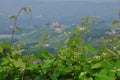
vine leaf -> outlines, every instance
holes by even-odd
[[[102,64],[100,63],[95,63],[97,64],[93,64],[91,68],[91,69],[95,69],[101,67]]]
[[[15,19],[17,17],[13,15],[12,17],[11,15],[9,19]]]
[[[31,14],[31,9],[27,7],[23,7],[25,8],[22,8],[24,12],[28,13],[26,14]]]
[[[115,20],[111,23],[114,25],[118,24],[120,22],[117,20]]]
[[[18,32],[23,32],[23,29],[21,27],[17,26],[16,25],[16,30],[20,31]]]

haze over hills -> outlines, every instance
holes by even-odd
[[[117,16],[117,11],[119,10],[120,6],[119,4],[120,2],[116,2],[119,0],[117,0],[113,2],[106,0],[104,0],[109,2],[102,2],[98,1],[97,3],[93,0],[91,2],[87,0],[86,1],[80,0],[76,1],[70,0],[71,1],[61,0],[63,1],[57,0],[45,0],[47,1],[34,0],[36,1],[32,4],[31,2],[34,2],[31,0],[28,1],[24,0],[18,1],[14,0],[8,1],[10,0],[1,0],[0,3],[0,17],[4,18],[8,21],[9,16],[12,15],[16,14],[19,9],[23,6],[28,3],[30,3],[28,6],[32,9],[32,13],[33,17],[32,21],[32,25],[42,25],[51,22],[56,21],[60,21],[64,23],[78,23],[80,18],[86,16],[101,16],[101,18],[106,18],[115,19]],[[20,19],[22,19],[23,20],[19,21],[19,24],[24,24],[23,26],[25,25],[25,21],[29,21],[29,19],[28,17],[24,17],[26,16],[25,14],[21,14]]]
[[[22,12],[20,16],[17,24],[22,27],[25,33],[25,35],[20,39],[26,39],[26,41],[30,39],[33,41],[32,38],[36,39],[35,38],[35,36],[38,42],[40,38],[42,33],[38,33],[41,32],[39,31],[44,32],[43,30],[46,30],[43,26],[43,25],[50,24],[53,22],[57,21],[61,23],[62,24],[68,25],[75,24],[79,24],[80,22],[80,18],[84,17],[95,16],[99,16],[100,18],[99,20],[102,24],[105,20],[106,23],[110,24],[112,20],[114,20],[118,19],[118,11],[120,8],[120,4],[119,6],[120,1],[116,0],[102,0],[98,1],[94,0],[73,0],[52,0],[35,0],[35,2],[32,0],[26,1],[28,0],[18,0],[20,1],[14,0],[1,0],[0,3],[0,34],[11,34],[11,31],[9,27],[13,25],[13,21],[9,20],[9,16],[14,15],[18,12],[17,11],[26,4],[27,4],[27,6],[31,8],[32,12],[32,20],[30,20],[29,15],[23,13]],[[55,30],[51,29],[50,28],[51,35],[55,34],[57,32],[51,32]],[[57,39],[55,37],[54,35],[53,39]],[[57,36],[62,34],[61,33],[56,36],[59,37]],[[34,34],[32,33],[35,33],[35,35]],[[46,32],[48,31],[44,31]],[[18,34],[20,34],[19,32]],[[42,27],[44,28],[41,28]],[[31,37],[32,36],[34,37]]]

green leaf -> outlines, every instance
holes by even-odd
[[[44,50],[41,52],[39,52],[35,54],[35,57],[38,59],[48,59],[49,57],[53,57],[52,56],[48,50]]]
[[[9,64],[9,62],[10,58],[8,57],[4,58],[3,57],[1,65],[5,65]]]
[[[15,19],[17,17],[15,16],[10,16],[9,20],[10,19]]]
[[[23,32],[23,29],[21,27],[17,26],[16,25],[16,30],[20,31],[18,32]]]
[[[4,71],[4,70],[2,66],[0,66],[0,72]]]
[[[111,23],[114,25],[118,24],[120,22],[117,20],[115,20]]]
[[[84,64],[83,67],[83,71],[89,73],[91,70],[88,64]]]
[[[74,69],[75,72],[79,72],[81,70],[81,66],[77,66],[77,64],[74,68]]]
[[[95,63],[97,64],[93,64],[91,67],[91,69],[93,69],[100,68],[102,64],[100,63]]]
[[[119,60],[115,63],[115,67],[118,69],[120,69],[120,60]]]
[[[91,76],[88,80],[94,80]]]
[[[87,23],[91,21],[91,18],[87,17],[86,20]]]
[[[95,79],[96,80],[115,80],[116,76],[115,78],[115,74],[110,73],[113,75],[109,75],[109,74],[106,69],[102,69],[100,72],[94,73]]]
[[[39,76],[36,76],[34,80],[41,80]]]
[[[118,73],[117,71],[117,76],[120,77],[120,70]]]
[[[58,78],[60,74],[57,70],[55,71],[54,72],[51,76],[51,79],[54,80],[58,80]]]
[[[22,59],[17,59],[19,60],[12,60],[13,63],[16,68],[20,68],[20,69],[24,70],[26,66]]]
[[[38,65],[36,64],[31,64],[25,69],[31,70],[39,68],[38,67]]]
[[[54,59],[50,59],[52,60],[49,59],[48,60],[44,60],[46,61],[42,64],[41,68],[43,72],[47,72],[48,70],[52,68],[52,65],[54,61]]]
[[[0,53],[2,53],[3,52],[3,48],[1,46],[0,48]]]
[[[97,50],[91,45],[87,45],[86,47],[86,51],[90,54],[96,54],[97,52]]]
[[[115,67],[117,70],[117,76],[119,76],[120,78],[120,70],[119,72],[120,68],[120,60],[119,60],[115,63]]]
[[[25,8],[22,8],[24,12],[28,13],[26,14],[31,14],[31,9],[27,7],[23,7]]]
[[[86,72],[82,72],[81,71],[80,76],[85,76],[86,74]]]
[[[4,48],[8,48],[9,47],[9,43],[7,42],[2,42],[1,47]]]
[[[104,67],[108,70],[112,70],[114,65],[112,62],[113,61],[107,61],[103,63],[103,67]]]
[[[26,76],[25,75],[24,80],[34,80],[30,78],[30,76]]]

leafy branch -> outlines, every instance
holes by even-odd
[[[10,19],[15,20],[14,22],[13,31],[12,29],[12,34],[10,42],[10,48],[12,46],[14,38],[15,32],[17,30],[20,32],[22,32],[22,28],[18,26],[17,25],[17,21],[19,16],[22,11],[24,11],[26,13],[31,15],[31,9],[27,7],[22,7],[18,12],[16,15],[10,16]]]

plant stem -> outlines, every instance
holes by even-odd
[[[12,32],[12,34],[10,42],[10,49],[13,43],[15,33],[16,29],[17,22],[19,14],[20,14],[23,9],[22,7],[18,12],[15,18],[14,26]]]

